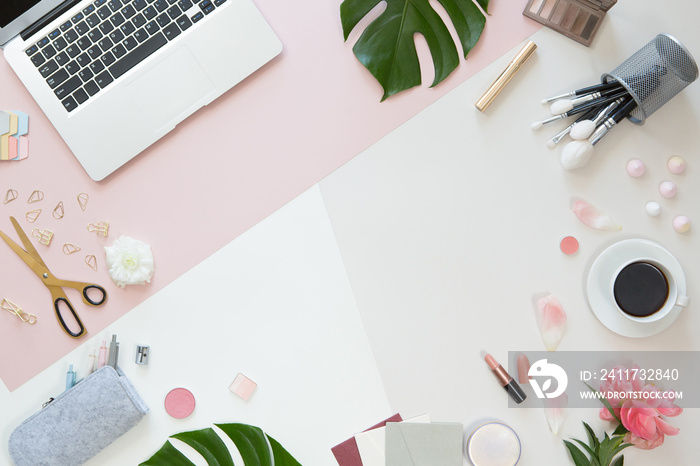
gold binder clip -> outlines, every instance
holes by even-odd
[[[89,232],[95,232],[99,236],[107,237],[109,229],[109,223],[104,221],[100,221],[96,224],[90,223],[87,228]]]
[[[17,305],[6,299],[3,299],[0,305],[1,308],[15,315],[22,321],[31,325],[35,324],[37,320],[36,316],[32,314],[28,313],[24,311]]]
[[[36,209],[26,213],[25,217],[28,223],[34,223],[37,219],[42,211],[41,209]]]
[[[38,202],[42,200],[43,200],[44,196],[43,192],[39,190],[34,190],[27,201],[29,204]]]
[[[13,200],[17,199],[18,195],[17,191],[13,189],[8,189],[8,190],[4,199],[4,204],[8,204],[8,203],[13,201]]]
[[[94,270],[96,271],[98,270],[96,257],[93,255],[87,255],[85,258],[85,263]]]
[[[62,248],[62,250],[66,255],[70,255],[77,252],[81,250],[81,248],[71,243],[65,243]]]
[[[62,201],[61,200],[55,208],[54,207],[53,214],[54,218],[59,219],[63,218],[64,216],[64,205]]]
[[[88,203],[89,197],[87,193],[79,193],[77,197],[78,202],[80,207],[82,211],[85,211]]]
[[[41,230],[36,228],[32,230],[32,237],[37,238],[40,243],[49,246],[53,236],[53,232],[47,229]]]

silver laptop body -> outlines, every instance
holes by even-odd
[[[80,0],[67,0],[60,6],[56,0],[42,0],[14,21],[0,28],[0,45],[20,26],[25,32],[9,40],[4,47],[5,58],[53,124],[91,178],[99,182],[174,128],[178,123],[234,86],[281,52],[282,44],[251,0]],[[37,0],[0,0],[32,3]]]

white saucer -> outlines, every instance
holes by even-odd
[[[656,322],[635,322],[624,316],[618,309],[610,293],[610,287],[616,273],[622,265],[629,261],[637,259],[650,259],[658,262],[667,268],[675,278],[679,295],[686,295],[686,279],[680,264],[669,251],[657,243],[642,239],[630,239],[618,242],[605,249],[595,260],[591,266],[586,283],[586,292],[589,306],[600,322],[612,331],[623,336],[639,338],[654,335],[668,328],[676,319],[683,308],[677,305],[671,309],[666,316]]]

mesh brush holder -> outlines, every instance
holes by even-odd
[[[637,103],[637,107],[631,112],[628,118],[633,122],[640,125],[644,123],[647,118],[687,86],[698,78],[698,68],[695,61],[687,49],[673,36],[666,34],[660,34],[639,50],[611,72],[603,74],[600,80],[604,83],[618,81],[624,86]]]

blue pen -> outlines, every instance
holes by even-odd
[[[74,370],[73,371],[73,366],[74,365],[70,364],[66,376],[66,390],[70,389],[71,388],[75,385],[76,379],[76,374]]]

